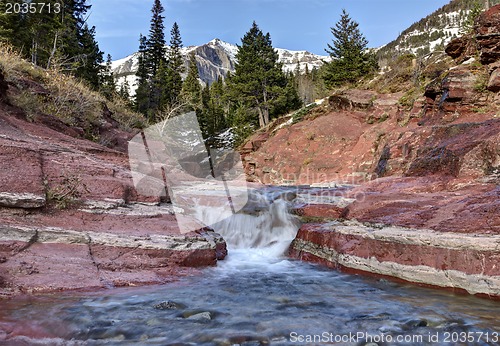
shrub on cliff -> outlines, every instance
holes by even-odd
[[[83,81],[54,69],[46,69],[36,66],[22,58],[13,47],[5,44],[0,44],[0,68],[3,69],[6,80],[13,89],[8,94],[9,102],[20,108],[26,115],[27,120],[34,121],[37,115],[51,115],[56,117],[65,124],[72,127],[76,126],[82,129],[85,137],[95,141],[99,141],[99,128],[104,121],[103,108],[105,104],[123,130],[129,130],[143,124],[144,118],[128,108],[126,100],[116,97],[111,101],[107,100],[102,94],[93,90]]]

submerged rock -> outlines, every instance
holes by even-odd
[[[405,323],[404,327],[402,328],[411,330],[413,329],[421,327],[427,327],[428,325],[428,321],[424,319],[419,319],[415,320],[411,320]]]
[[[212,320],[212,314],[209,312],[200,312],[202,313],[197,313],[186,317],[186,319],[200,321],[205,321]]]
[[[172,301],[165,301],[152,306],[156,309],[161,310],[174,310],[183,309],[187,307],[183,304]]]

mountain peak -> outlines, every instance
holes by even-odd
[[[213,39],[212,40],[207,43],[209,44],[219,44],[223,41],[218,38],[215,38]]]
[[[220,77],[224,78],[228,72],[233,72],[237,61],[236,57],[238,50],[238,46],[224,41],[218,38],[215,38],[207,43],[199,46],[192,46],[186,47],[181,50],[184,60],[186,72],[190,53],[195,51],[200,77],[205,83],[210,84],[215,81]],[[305,51],[294,51],[280,48],[276,48],[279,56],[279,62],[282,62],[284,71],[295,71],[298,65],[301,72],[306,71],[306,65],[310,72],[313,68],[319,68],[324,62],[329,60],[329,57],[316,55]],[[112,70],[116,79],[118,87],[127,81],[133,95],[136,87],[136,78],[135,74],[138,67],[138,60],[137,53],[134,53],[123,59],[112,62]]]

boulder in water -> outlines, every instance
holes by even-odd
[[[154,305],[155,310],[156,309],[161,310],[177,310],[186,308],[186,306],[180,303],[175,302],[171,301],[165,301]]]
[[[205,312],[202,312],[191,315],[187,317],[186,318],[190,320],[203,321],[213,320],[212,319],[212,314],[209,312]]]

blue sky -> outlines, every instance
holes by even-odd
[[[397,37],[399,33],[415,22],[449,2],[449,0],[163,0],[167,42],[172,24],[176,21],[179,25],[184,45],[199,45],[216,38],[238,45],[254,19],[263,31],[270,32],[274,47],[296,50],[307,50],[317,54],[326,55],[324,49],[332,39],[330,28],[338,21],[342,8],[346,9],[354,20],[360,23],[360,28],[368,40],[370,47],[377,47],[387,43]],[[139,34],[148,34],[153,0],[92,0],[88,2],[92,5],[89,23],[96,26],[97,37],[101,50],[112,55],[114,60],[125,57],[137,50]]]

